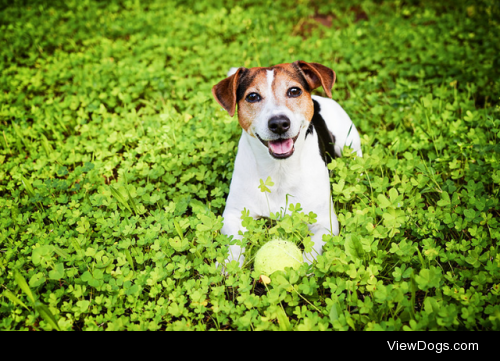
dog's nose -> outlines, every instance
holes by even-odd
[[[284,115],[280,115],[276,116],[273,116],[273,117],[269,119],[268,126],[270,130],[274,133],[278,134],[282,134],[289,130],[290,126],[290,122],[289,118]]]

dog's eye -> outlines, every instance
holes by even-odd
[[[289,98],[290,97],[297,97],[301,95],[302,94],[302,90],[301,89],[296,87],[293,87],[289,89],[287,94]]]
[[[260,101],[261,99],[260,95],[256,93],[251,93],[246,96],[246,101],[250,103],[254,103]]]

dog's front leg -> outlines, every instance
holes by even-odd
[[[246,232],[246,228],[242,226],[241,213],[226,210],[223,215],[224,220],[222,230],[221,229],[222,234],[233,237],[233,240],[240,240],[244,237],[240,233],[242,234]],[[244,253],[245,249],[238,245],[228,245],[228,256],[224,262],[224,264],[227,264],[234,260],[238,262],[241,268],[243,266],[245,258],[244,257]]]
[[[317,256],[323,254],[323,246],[326,244],[323,240],[323,235],[327,234],[334,235],[339,235],[339,226],[336,214],[333,210],[333,204],[330,204],[331,210],[327,213],[323,213],[323,216],[319,216],[316,223],[309,226],[309,229],[313,235],[311,239],[314,244],[311,253],[304,253],[304,262],[311,264],[316,260]]]
[[[312,242],[314,243],[312,251],[309,253],[304,252],[303,257],[305,263],[312,264],[317,258],[317,256],[323,254],[323,247],[325,243],[322,238],[324,234],[329,234],[329,231],[321,225],[316,225],[309,227],[311,232],[315,234],[311,237]]]

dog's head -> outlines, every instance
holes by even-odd
[[[259,139],[261,143],[269,149],[269,153],[275,158],[282,159],[290,157],[294,152],[294,145],[302,129],[307,129],[314,113],[314,107],[311,95],[312,90],[322,86],[329,97],[331,97],[331,90],[335,80],[335,75],[334,71],[320,64],[297,61],[293,63],[280,64],[272,67],[238,68],[235,73],[218,83],[211,90],[217,102],[233,116],[238,104],[238,117],[241,127],[251,136]]]

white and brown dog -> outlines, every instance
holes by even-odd
[[[287,194],[293,196],[292,203],[301,203],[304,213],[315,212],[318,222],[309,226],[313,236],[314,248],[312,254],[304,254],[304,260],[310,264],[317,254],[321,254],[324,243],[322,236],[327,233],[338,235],[339,228],[330,193],[329,172],[326,165],[332,157],[340,156],[344,145],[351,146],[358,156],[362,156],[359,134],[346,112],[332,99],[311,95],[312,90],[321,86],[329,98],[335,79],[335,72],[321,64],[298,61],[271,67],[232,68],[226,78],[213,87],[212,92],[218,103],[233,117],[238,104],[238,119],[243,131],[239,143],[230,190],[223,216],[225,221],[221,233],[240,239],[245,231],[240,216],[245,207],[253,218],[267,217],[285,207]],[[228,262],[236,260],[242,265],[244,261],[243,250],[240,246],[229,246]],[[265,180],[270,176],[275,185],[271,189],[267,202],[266,197],[259,189],[260,179]]]

